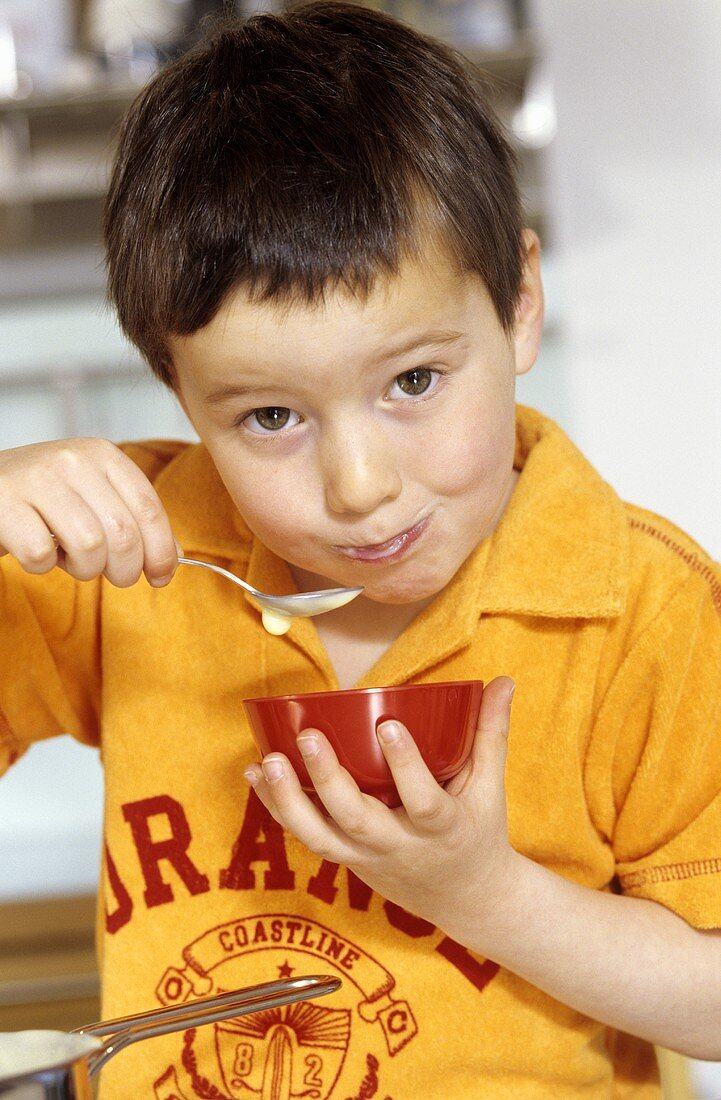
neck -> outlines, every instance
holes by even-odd
[[[361,595],[343,607],[315,618],[314,623],[335,671],[341,689],[352,687],[371,669],[418,614],[432,601],[433,597],[409,604],[384,604],[373,601]],[[301,570],[292,569],[300,590],[317,586],[317,579]]]

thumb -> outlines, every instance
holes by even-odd
[[[447,793],[458,796],[471,784],[476,791],[481,784],[487,792],[493,791],[501,800],[505,800],[505,767],[511,705],[515,684],[511,678],[503,676],[496,679],[485,685],[471,752],[465,766],[445,786]]]
[[[484,689],[471,757],[473,771],[486,781],[498,786],[498,793],[503,794],[504,790],[505,768],[512,699],[515,688],[515,682],[509,677],[501,676],[490,682]]]

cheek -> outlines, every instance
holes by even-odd
[[[425,484],[448,496],[460,496],[470,493],[493,495],[498,486],[505,484],[512,466],[515,443],[515,387],[512,361],[499,353],[498,357],[488,364],[479,366],[477,373],[467,379],[467,383],[455,398],[453,404],[436,423],[431,421],[417,456],[424,470]]]
[[[302,539],[306,531],[313,526],[312,508],[302,478],[291,478],[269,477],[267,470],[257,471],[244,469],[242,479],[235,470],[225,471],[220,467],[219,472],[236,506],[253,533],[274,551],[280,545],[287,550]]]
[[[507,480],[513,459],[515,440],[514,417],[499,418],[490,423],[479,419],[464,425],[463,430],[447,427],[443,433],[426,440],[423,456],[426,484],[440,494],[452,497],[479,492],[493,496],[495,490]],[[437,459],[442,454],[442,462]]]

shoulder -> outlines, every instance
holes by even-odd
[[[155,483],[159,477],[173,461],[193,448],[193,444],[176,440],[146,440],[119,444],[119,449],[131,459],[142,471],[151,482]]]
[[[203,444],[172,440],[148,440],[123,444],[119,447],[143,472],[153,485],[169,516],[176,536],[186,552],[222,556],[234,560],[247,555],[252,539],[252,534],[240,515],[224,485],[209,453]]]
[[[625,502],[623,506],[628,533],[629,557],[629,594],[632,598],[643,590],[659,608],[684,598],[693,602],[708,603],[721,618],[721,569],[718,563],[688,534],[669,520],[650,511]]]

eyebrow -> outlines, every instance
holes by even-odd
[[[407,342],[389,350],[387,354],[387,358],[395,358],[426,347],[439,347],[454,343],[461,339],[464,334],[460,332],[448,330],[438,330],[426,333],[418,338],[414,338]]]
[[[204,399],[204,404],[217,404],[234,398],[254,395],[266,389],[272,389],[270,384],[264,385],[226,385],[221,387],[207,395]]]
[[[383,353],[383,358],[390,359],[399,358],[421,349],[441,347],[458,342],[465,335],[459,332],[447,330],[433,331],[390,348]],[[208,394],[204,399],[204,404],[217,404],[240,397],[255,395],[264,390],[274,389],[278,383],[260,382],[256,384],[230,384],[222,386]]]

